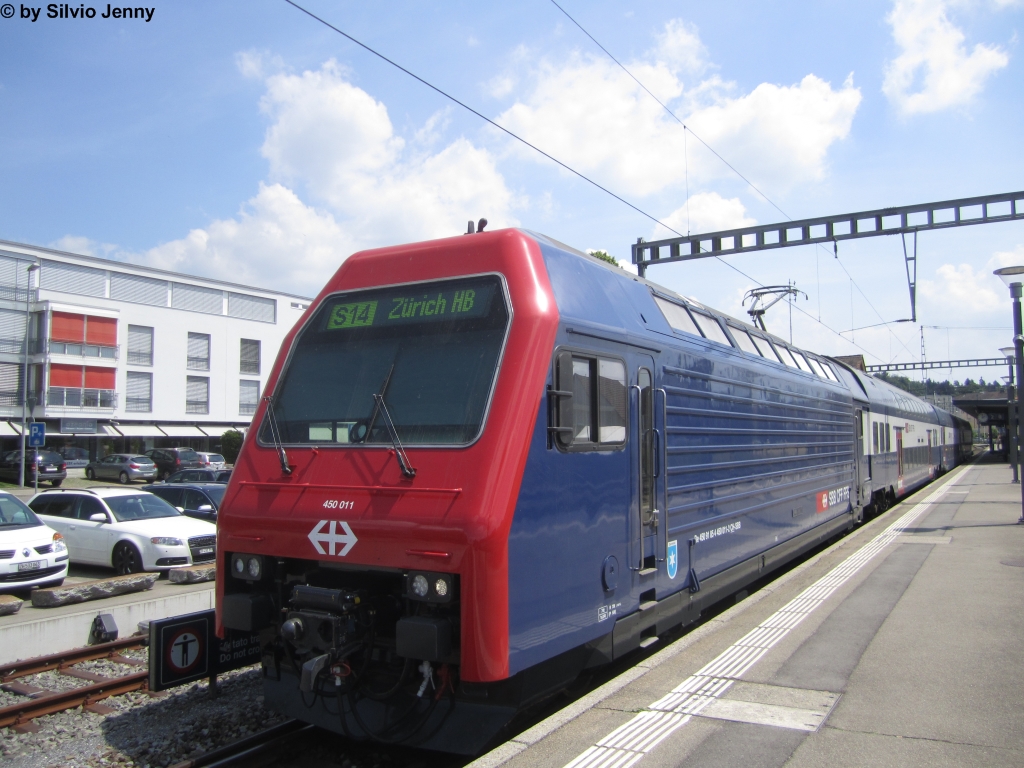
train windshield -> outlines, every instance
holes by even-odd
[[[494,275],[347,293],[328,298],[300,334],[273,398],[273,411],[283,444],[392,444],[384,417],[389,416],[402,443],[417,445],[469,444],[481,429],[509,323],[509,314],[500,280]],[[264,444],[274,444],[270,421],[265,418],[259,437]]]

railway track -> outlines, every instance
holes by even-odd
[[[46,656],[38,657],[0,666],[0,689],[24,697],[23,701],[0,708],[0,727],[10,727],[19,732],[31,732],[40,730],[32,719],[80,706],[97,714],[108,714],[114,710],[98,702],[108,697],[148,688],[148,662],[123,656],[124,651],[143,647],[148,640],[144,637],[130,637],[122,639]],[[60,675],[87,681],[87,684],[63,691],[55,691],[27,683],[24,679],[47,671],[55,671]],[[102,659],[125,666],[128,671],[124,676],[111,677],[76,668],[77,663]]]
[[[312,731],[315,726],[296,720],[288,720],[263,731],[228,744],[199,756],[172,765],[171,768],[224,768],[252,758],[258,754],[268,752],[301,733]]]

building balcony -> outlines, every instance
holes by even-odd
[[[89,344],[60,342],[50,340],[48,344],[48,353],[53,354],[66,355],[75,357],[108,359],[115,360],[119,358],[119,346],[105,346]]]
[[[243,403],[239,405],[239,415],[248,416],[254,415],[257,409],[257,404],[249,404]]]
[[[198,401],[186,400],[186,414],[209,414],[209,405],[208,401]]]
[[[118,398],[115,390],[76,388],[51,387],[47,393],[46,406],[50,408],[77,410],[97,409],[102,410],[114,410],[117,406]]]

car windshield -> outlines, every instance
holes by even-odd
[[[191,449],[178,449],[178,454],[180,459],[184,461],[199,461],[200,458],[197,452]]]
[[[210,462],[219,463],[223,463],[225,460],[223,456],[219,454],[209,454],[208,458]]]
[[[153,464],[153,461],[149,457],[143,456],[133,456],[130,460],[135,463],[142,464]]]
[[[391,443],[383,414],[375,411],[375,394],[381,394],[401,441],[411,444],[464,444],[473,440],[481,429],[489,396],[496,376],[509,316],[499,278],[487,276],[342,294],[326,300],[300,334],[274,395],[273,406],[282,441],[287,444]],[[266,418],[260,432],[261,443],[271,445],[275,442]]]
[[[114,514],[116,521],[123,522],[134,520],[180,516],[180,512],[161,498],[150,493],[142,493],[134,495],[113,496],[103,499]]]
[[[42,522],[37,518],[33,511],[17,498],[8,494],[2,494],[0,498],[0,529],[41,526]]]
[[[46,451],[41,451],[38,453],[39,461],[46,463],[52,463],[59,464],[63,462],[63,458],[59,454]]]

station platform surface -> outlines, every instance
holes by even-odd
[[[766,768],[777,766],[1024,766],[1024,525],[1020,525],[1021,493],[1006,465],[982,460],[957,469],[903,500],[900,504],[610,682],[472,763],[472,768],[610,768],[678,766]]]

